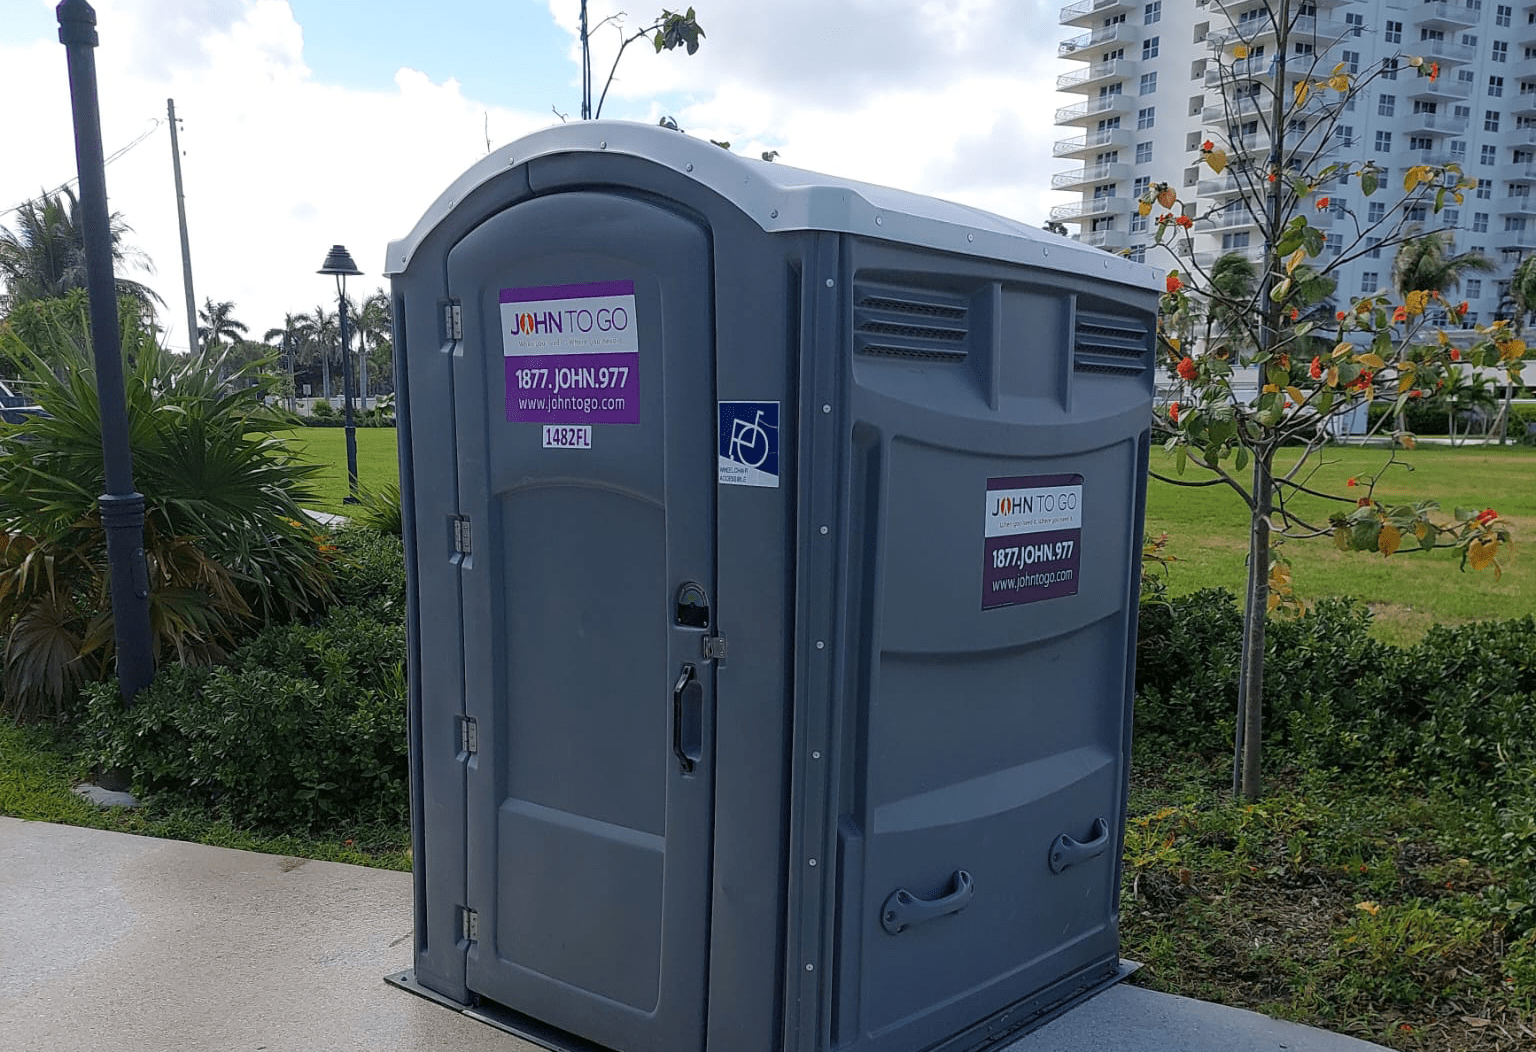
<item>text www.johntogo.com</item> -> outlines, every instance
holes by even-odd
[[[1011,578],[1000,579],[992,582],[994,592],[1046,586],[1053,584],[1072,580],[1076,572],[1070,568],[1058,571],[1042,573],[1026,574]]]
[[[551,411],[573,411],[585,413],[613,411],[626,409],[627,400],[623,397],[609,398],[583,397],[551,397],[549,398],[519,398],[518,403],[519,410],[532,412]]]

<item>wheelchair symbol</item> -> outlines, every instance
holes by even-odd
[[[739,419],[733,420],[728,449],[728,459],[753,468],[761,468],[772,452],[772,444],[767,431],[763,426],[764,412],[758,409],[754,420],[750,422]]]

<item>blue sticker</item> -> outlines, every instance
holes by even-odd
[[[718,455],[718,484],[774,488],[779,487],[779,442],[780,402],[727,402],[721,401],[719,406]]]

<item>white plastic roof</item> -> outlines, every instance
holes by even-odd
[[[489,154],[457,178],[420,219],[409,235],[388,245],[384,274],[404,272],[418,246],[470,192],[499,173],[538,157],[577,153],[612,153],[641,158],[682,173],[731,202],[766,232],[814,230],[853,234],[957,253],[1074,272],[1140,288],[1159,286],[1161,276],[1150,267],[1088,247],[1019,222],[954,202],[738,156],[705,140],[654,125],[615,121],[588,121],[558,125],[517,140]]]

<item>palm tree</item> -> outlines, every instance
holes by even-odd
[[[297,357],[307,348],[309,344],[305,314],[285,313],[282,327],[268,329],[263,335],[263,343],[270,345],[277,339],[280,353],[286,364],[288,380],[288,407],[290,412],[295,411],[296,386],[295,377]]]
[[[86,287],[84,216],[73,190],[66,188],[25,202],[16,211],[15,230],[0,226],[0,281],[5,287],[0,297],[0,313],[9,313],[17,304],[31,300],[60,298],[73,289]],[[109,216],[112,261],[115,269],[140,269],[153,274],[153,265],[143,253],[126,245],[123,239],[131,230],[118,212]],[[119,296],[129,297],[141,304],[146,314],[153,314],[153,306],[164,302],[145,284],[119,276],[116,282]]]
[[[376,350],[389,341],[392,333],[390,298],[381,288],[364,300],[360,306],[353,311],[351,321],[358,334],[358,351],[360,386],[363,411],[367,410],[369,351],[370,346]]]
[[[1528,256],[1515,267],[1507,295],[1507,301],[1513,308],[1513,326],[1517,336],[1522,335],[1527,318],[1536,308],[1536,256]],[[1500,434],[1499,443],[1504,446],[1508,439],[1508,426],[1512,408],[1514,385],[1506,378],[1504,386],[1504,400],[1499,416]],[[1505,304],[1501,302],[1500,309],[1504,308]]]
[[[1453,241],[1450,232],[1434,231],[1425,233],[1411,233],[1398,249],[1392,266],[1392,282],[1399,294],[1405,297],[1411,292],[1434,292],[1443,294],[1459,289],[1463,277],[1472,273],[1485,273],[1495,270],[1495,264],[1476,250],[1451,255]]]
[[[198,327],[198,338],[204,353],[209,355],[215,349],[227,345],[235,345],[244,339],[249,327],[234,318],[235,304],[231,301],[221,301],[217,303],[208,298],[198,313],[203,324]]]
[[[310,347],[322,364],[322,396],[329,401],[331,395],[330,365],[339,342],[338,315],[332,311],[328,311],[322,306],[317,306],[312,314],[305,316],[305,323],[308,334]]]

